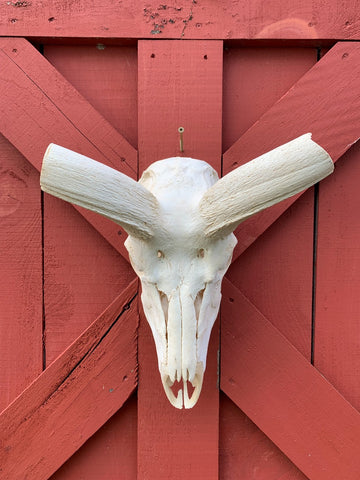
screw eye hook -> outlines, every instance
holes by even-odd
[[[183,139],[184,127],[179,127],[178,130],[180,138],[179,140],[180,146],[180,152],[184,152],[184,146]]]

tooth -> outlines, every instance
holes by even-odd
[[[196,373],[191,383],[194,388],[193,394],[189,399],[187,386],[186,381],[183,381],[184,387],[184,408],[189,409],[193,407],[197,402],[199,398],[201,392],[203,380],[204,371],[202,362],[198,362],[196,368]]]
[[[178,392],[177,396],[176,398],[171,388],[173,384],[169,376],[163,376],[162,379],[164,390],[168,399],[172,405],[176,408],[181,409],[183,408],[182,392],[181,388]]]
[[[192,384],[194,388],[193,394],[192,395],[189,399],[188,392],[187,384],[188,383],[184,382],[184,407],[185,409],[189,409],[193,407],[197,402],[199,398],[201,390],[202,384],[202,379],[197,376],[196,376]]]

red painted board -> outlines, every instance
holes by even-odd
[[[360,276],[360,219],[359,215],[360,201],[359,183],[360,167],[360,146],[356,145],[337,163],[334,175],[320,186],[317,249],[315,335],[314,359],[316,367],[345,397],[355,408],[360,409],[360,391],[359,384],[360,362],[359,356],[360,346],[360,305],[359,298]]]
[[[184,126],[184,155],[207,160],[220,172],[221,148],[222,84],[222,42],[185,42],[167,41],[161,42],[139,41],[139,150],[140,172],[155,160],[179,155],[179,136],[177,130],[179,126]],[[141,316],[139,335],[138,439],[138,479],[165,479],[204,478],[211,480],[218,478],[218,439],[219,401],[217,363],[217,353],[219,345],[218,323],[214,326],[210,343],[203,388],[197,405],[191,410],[177,410],[168,402],[161,383],[154,344],[147,321]]]
[[[360,73],[360,43],[343,43],[339,42],[272,107],[224,154],[224,174],[240,165],[306,132],[312,132],[314,140],[327,150],[335,162],[359,138],[360,122],[360,85],[358,80]],[[290,205],[299,197],[295,196],[259,214],[245,222],[237,229],[239,243],[234,254],[234,258],[240,255]]]
[[[50,480],[77,480],[81,479],[92,480],[99,480],[101,479],[112,480],[122,479],[127,480],[136,480],[137,462],[136,448],[137,442],[137,399],[134,393],[125,403],[118,412],[113,415],[110,420],[93,435],[56,473],[50,477]]]
[[[166,158],[180,156],[195,158],[207,161],[220,173],[222,114],[222,42],[182,42],[166,41],[162,42],[140,41],[138,46],[139,92],[139,174],[155,161]],[[184,127],[183,140],[184,153],[180,152],[178,127]]]
[[[220,393],[220,445],[219,449],[220,471],[219,479],[225,480],[308,480],[281,451],[224,393]]]
[[[78,45],[77,41],[72,45],[44,45],[44,56],[89,103],[120,133],[124,136],[133,147],[137,148],[137,51],[136,46],[129,47],[107,46],[100,44],[90,46]]]
[[[45,357],[47,365],[63,352],[65,348],[81,334],[84,330],[128,284],[135,276],[131,266],[91,226],[79,213],[68,204],[47,194],[44,198],[44,301],[45,323]]]
[[[312,278],[314,192],[312,188],[296,202],[255,242],[233,263],[226,275],[273,324],[310,360],[311,353]],[[290,88],[293,83],[315,63],[317,56],[316,49],[282,48],[225,49],[224,64],[224,111],[223,144],[225,149],[249,127]],[[302,474],[268,438],[228,399],[224,397],[220,404],[220,478],[250,480],[254,479],[305,478]]]
[[[288,47],[276,48],[253,47],[252,48],[236,48],[226,47],[224,51],[224,84],[223,107],[223,152],[225,152],[265,113],[317,62],[317,50],[313,48],[292,48]]]
[[[127,285],[136,276],[129,264],[70,205],[46,194],[44,201],[44,299],[46,346],[46,360],[48,364],[64,351]],[[102,50],[92,47],[49,47],[44,48],[45,55],[59,71],[108,120],[117,121],[118,130],[137,134],[128,117],[137,115],[136,100],[130,109],[128,103],[136,98],[136,77],[137,73],[136,50],[118,47]],[[83,446],[80,452],[72,457],[55,477],[77,480],[81,478],[116,478],[126,471],[136,471],[136,411],[121,408],[119,421],[112,419]]]
[[[234,283],[274,326],[310,361],[312,337],[312,281],[314,192],[312,188],[296,202],[253,244],[232,265],[225,277]],[[303,475],[267,437],[237,408],[228,400],[220,403],[220,471],[226,480],[238,479],[249,480],[256,478],[261,480],[294,479],[305,479]],[[242,322],[241,312],[236,321]]]
[[[0,412],[42,371],[42,358],[43,354],[42,337],[42,256],[41,231],[41,197],[38,185],[40,175],[5,138],[0,136],[0,284]]]
[[[289,0],[285,5],[277,0],[224,0],[220,3],[209,0],[185,0],[180,4],[173,1],[160,3],[154,0],[139,2],[124,0],[119,4],[109,0],[94,0],[90,3],[83,0],[79,0],[75,3],[69,2],[59,4],[54,0],[50,0],[45,3],[25,1],[4,2],[0,9],[0,15],[3,20],[0,31],[0,35],[47,37],[71,37],[102,38],[195,39],[307,39],[315,44],[321,39],[359,39],[359,20],[357,3],[351,0]]]
[[[44,195],[44,249],[46,333],[46,356],[47,364],[59,355],[104,309],[118,293],[122,291],[135,275],[129,264],[69,205],[48,195]],[[120,117],[129,106],[128,97],[133,100],[136,96],[137,63],[135,50],[121,47],[100,50],[94,47],[72,47],[50,46],[45,48],[44,54],[75,88],[80,87],[81,93],[92,105],[96,104],[97,110],[104,118],[109,117],[116,121],[115,109]],[[119,119],[116,126],[123,127],[126,134],[138,133],[126,121],[131,114],[137,119],[136,101],[123,120]],[[106,98],[103,102],[103,91]]]
[[[0,78],[2,93],[0,104],[0,132],[39,170],[44,153],[49,143],[56,143],[88,156],[118,169],[130,176],[136,177],[137,165],[137,153],[128,143],[51,65],[41,54],[24,39],[2,39],[0,43],[0,55],[1,63]],[[79,209],[95,228],[99,230],[108,241],[127,258],[127,254],[123,245],[124,234],[120,227],[92,212]]]
[[[251,303],[239,290],[226,280],[224,284],[222,315],[221,346],[221,388],[231,399],[282,451],[310,480],[336,480],[340,479],[357,480],[360,467],[360,460],[358,453],[360,438],[360,415],[341,395],[282,335]]]
[[[45,480],[53,473],[120,408],[133,391],[137,382],[136,342],[138,317],[136,296],[138,283],[136,279],[130,285],[61,356],[56,359],[0,416],[0,466],[3,480],[23,478],[25,474],[30,478]]]
[[[306,192],[276,221],[268,228],[266,232],[243,253],[230,267],[226,276],[261,312],[304,356],[309,362],[311,357],[312,329],[313,245],[314,203],[314,188]]]

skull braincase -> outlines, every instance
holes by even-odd
[[[159,203],[157,224],[154,228],[154,235],[149,239],[142,239],[130,235],[125,243],[133,268],[141,279],[142,287],[142,301],[145,314],[150,325],[156,346],[159,369],[166,394],[173,405],[183,408],[182,393],[184,397],[184,407],[189,408],[196,403],[201,389],[210,334],[219,309],[221,298],[221,280],[230,263],[236,240],[232,233],[216,238],[210,238],[205,235],[204,222],[200,215],[199,204],[204,194],[218,179],[217,173],[204,161],[178,157],[155,162],[144,173],[139,182],[153,194]],[[170,388],[176,380],[183,381],[184,392],[180,389],[176,398]],[[190,399],[187,390],[187,381],[191,382],[195,389]]]

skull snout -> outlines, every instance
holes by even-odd
[[[204,289],[200,290],[195,297],[189,291],[188,287],[183,285],[172,291],[168,296],[163,292],[159,292],[163,312],[166,325],[166,358],[164,362],[159,361],[163,386],[169,400],[176,408],[190,408],[195,405],[199,397],[201,390],[205,365],[198,357],[197,347],[198,335],[198,321]]]

